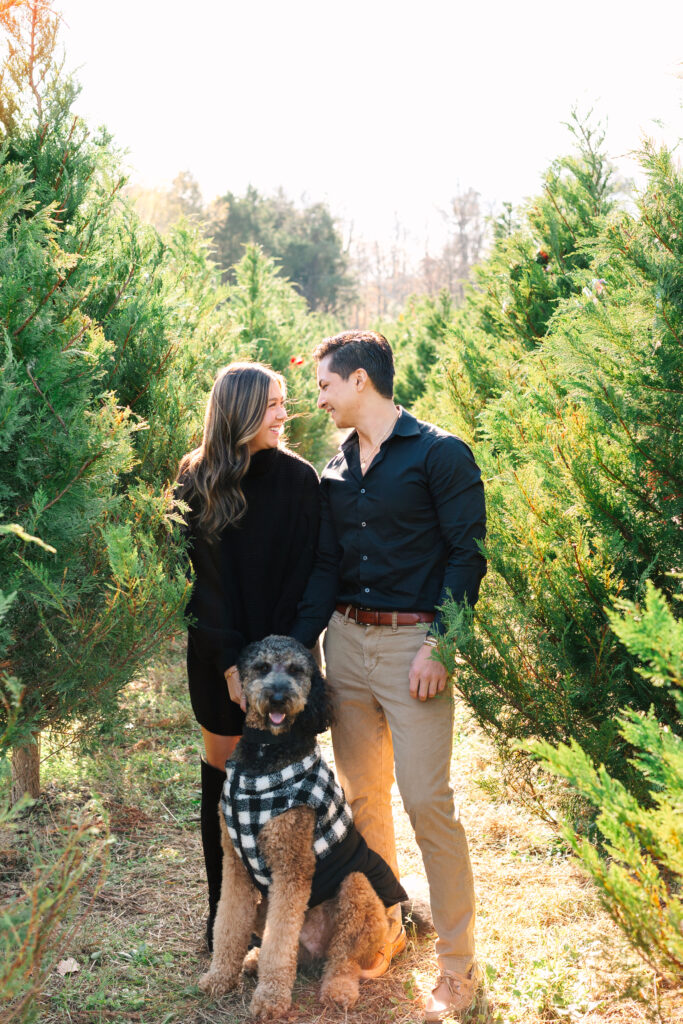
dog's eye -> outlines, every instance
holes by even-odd
[[[254,663],[252,669],[255,673],[260,675],[267,674],[270,670],[271,666],[266,660],[261,660]]]
[[[301,675],[303,671],[302,667],[296,663],[290,663],[286,665],[286,670],[288,674],[294,676]]]

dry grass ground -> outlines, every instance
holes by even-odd
[[[177,650],[169,661],[127,689],[128,722],[92,756],[76,758],[68,748],[53,753],[43,766],[44,798],[27,821],[34,844],[48,857],[60,829],[93,794],[99,794],[114,838],[108,879],[68,947],[55,951],[55,960],[73,956],[81,969],[62,978],[54,969],[39,1004],[43,1024],[95,1024],[112,1021],[124,1024],[238,1024],[249,1019],[248,1004],[254,982],[247,979],[241,992],[214,1004],[199,992],[196,981],[208,963],[203,946],[205,891],[198,825],[200,740],[187,702],[181,652]],[[568,856],[554,830],[507,796],[493,750],[462,708],[458,706],[452,775],[470,842],[478,899],[477,940],[486,983],[465,1024],[537,1024],[554,1021],[589,1024],[683,1021],[683,992],[658,991],[651,972],[638,961],[599,906],[593,888]],[[405,953],[385,978],[364,984],[358,1008],[346,1015],[317,1003],[317,973],[299,973],[289,1024],[420,1022],[422,1001],[435,970],[431,938],[414,932]],[[30,873],[33,855],[25,846],[26,834],[0,837],[0,900],[11,898]],[[420,858],[397,794],[395,804],[403,875],[413,893],[426,892]]]

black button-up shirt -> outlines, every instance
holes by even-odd
[[[364,477],[361,473],[357,432],[353,431],[323,471],[321,482],[321,522],[316,562],[299,608],[292,634],[310,648],[326,625],[336,603],[348,603],[367,608],[392,611],[433,611],[450,597],[474,605],[487,564],[476,543],[485,537],[485,503],[480,471],[468,446],[460,439],[428,423],[421,422],[402,409],[393,430],[381,446]],[[438,632],[441,625],[438,613],[432,632]]]

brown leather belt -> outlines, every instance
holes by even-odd
[[[397,612],[366,609],[352,605],[340,603],[336,605],[336,610],[357,624],[370,625],[413,625],[419,623],[430,623],[434,621],[435,616],[434,612]]]

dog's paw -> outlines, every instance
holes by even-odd
[[[263,982],[258,984],[254,992],[250,1005],[250,1013],[254,1016],[265,1020],[280,1017],[287,1013],[291,1005],[291,993],[272,983]]]
[[[238,975],[232,975],[213,969],[211,969],[199,979],[199,987],[204,993],[213,997],[219,997],[231,991],[236,987],[238,979]]]
[[[359,985],[357,977],[341,974],[323,979],[320,991],[319,998],[321,1002],[329,1004],[331,1003],[348,1010],[357,1002],[359,994]]]
[[[253,976],[257,974],[258,968],[260,950],[258,946],[254,946],[246,954],[243,964],[243,971],[248,976]]]

